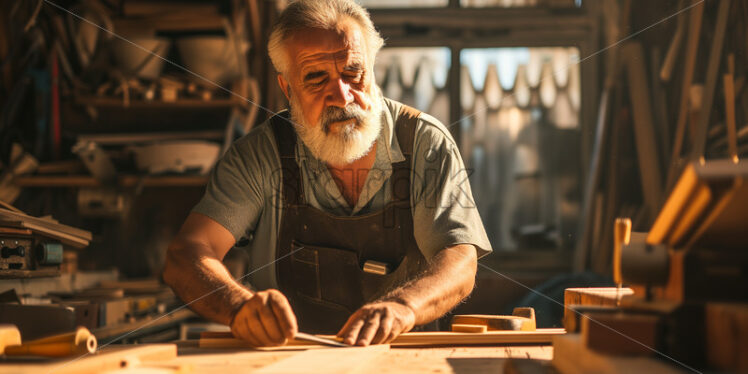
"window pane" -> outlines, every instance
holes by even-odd
[[[442,47],[429,47],[427,48],[383,48],[377,56],[375,64],[375,76],[378,84],[382,89],[384,96],[411,106],[428,113],[447,125],[450,117],[449,108],[449,93],[447,81],[447,77],[450,64],[450,52],[448,48]]]
[[[367,8],[411,8],[434,7],[444,7],[448,5],[448,0],[356,0],[356,2]]]
[[[498,7],[502,8],[525,7],[540,7],[563,8],[581,7],[582,0],[460,0],[460,5],[463,7]]]
[[[579,148],[580,144],[579,121],[580,96],[579,53],[577,48],[553,47],[549,48],[514,48],[468,49],[461,51],[461,82],[460,93],[463,114],[459,123],[461,138],[460,147],[468,168],[472,169],[471,184],[476,202],[494,248],[506,250],[540,248],[571,248],[579,212],[580,162]]]

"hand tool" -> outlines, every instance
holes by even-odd
[[[307,341],[329,346],[340,347],[350,347],[350,345],[328,338],[324,338],[320,337],[314,335],[301,332],[298,332],[293,339]]]

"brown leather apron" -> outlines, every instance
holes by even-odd
[[[287,118],[287,112],[271,118],[271,123],[280,154],[282,170],[282,196],[283,206],[276,253],[276,274],[280,290],[288,299],[297,317],[300,331],[315,333],[337,333],[353,312],[366,303],[373,301],[417,275],[426,262],[418,248],[413,233],[413,223],[410,202],[410,173],[415,130],[419,111],[403,105],[394,127],[405,160],[392,165],[392,201],[379,211],[363,215],[339,217],[315,208],[305,202],[303,182],[295,156],[296,135]],[[363,263],[370,260],[388,264],[389,272],[383,276],[363,271]]]

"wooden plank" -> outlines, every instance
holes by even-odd
[[[588,172],[583,196],[582,213],[580,221],[580,238],[575,252],[574,271],[585,271],[591,245],[596,242],[592,239],[594,229],[594,225],[595,221],[593,216],[595,201],[594,197],[597,189],[602,169],[602,149],[606,138],[608,115],[608,109],[609,102],[610,90],[607,86],[603,91],[600,100],[590,167]]]
[[[720,0],[714,34],[709,55],[710,56],[707,68],[705,89],[700,112],[696,129],[696,136],[692,141],[694,145],[690,160],[695,161],[703,157],[709,125],[712,114],[712,110],[718,77],[718,73],[721,61],[727,23],[731,4],[731,0]]]
[[[648,357],[636,357],[614,356],[598,353],[585,347],[579,334],[566,334],[568,335],[554,337],[553,342],[554,353],[552,363],[556,370],[563,374],[618,374],[641,373],[664,374],[681,374],[686,372],[684,368],[676,366],[660,359]]]
[[[566,329],[560,328],[542,328],[535,331],[488,331],[484,333],[456,332],[410,332],[402,334],[390,343],[390,347],[424,347],[447,346],[484,345],[525,344],[550,344],[553,336],[564,334]],[[199,346],[205,348],[252,348],[247,342],[233,338],[230,332],[212,332],[208,334],[202,333]],[[287,344],[295,346],[309,345],[308,342],[292,340]],[[326,338],[336,338],[331,335],[319,335]]]
[[[688,118],[688,104],[693,78],[698,49],[699,40],[705,2],[701,1],[690,10],[690,16],[684,68],[684,76],[682,82],[678,116],[670,161],[670,168],[665,188],[669,189],[680,170],[680,159],[686,127],[686,122]]]
[[[373,345],[365,347],[337,348],[319,349],[304,351],[282,360],[262,368],[253,372],[259,374],[283,374],[306,373],[312,372],[333,374],[340,373],[349,373],[354,372],[359,368],[364,367],[381,354],[389,351],[390,347],[387,345]]]
[[[630,99],[632,110],[634,126],[634,132],[644,201],[647,206],[650,215],[654,215],[659,210],[662,191],[661,165],[656,143],[657,137],[651,109],[648,80],[646,74],[645,58],[641,43],[629,42],[622,49],[622,57],[627,70]]]
[[[728,153],[733,162],[738,162],[737,137],[736,121],[735,102],[735,92],[734,79],[732,74],[725,74],[723,78],[724,85],[725,107],[725,118],[726,118]]]
[[[115,370],[136,367],[144,362],[169,360],[177,358],[177,349],[175,344],[155,344],[151,345],[127,346],[116,347],[110,346],[99,350],[97,354],[84,355],[74,359],[60,359],[48,361],[41,363],[31,363],[27,360],[16,362],[7,359],[1,367],[4,372],[22,374],[44,374],[49,373],[62,374],[73,373],[78,374],[99,373],[110,370]]]
[[[53,222],[47,219],[35,217],[28,215],[0,208],[0,219],[17,220],[31,223],[43,227],[48,230],[66,233],[89,241],[93,238],[91,232],[66,225]]]
[[[447,332],[411,332],[400,335],[393,341],[390,344],[393,348],[419,346],[423,347],[444,346],[483,345],[526,344],[550,344],[554,336],[565,334],[565,329],[561,328],[547,328],[534,331],[490,331],[481,334],[469,333]]]
[[[666,53],[666,55],[659,73],[660,79],[665,82],[669,82],[671,78],[673,69],[675,65],[676,60],[685,31],[686,12],[681,12],[677,18],[677,22],[676,29],[671,42]],[[681,9],[684,7],[684,1],[680,0],[678,8]]]

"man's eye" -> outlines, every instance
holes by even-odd
[[[352,81],[357,82],[361,79],[362,75],[361,71],[357,73],[349,73],[344,75],[345,78]]]
[[[307,84],[310,86],[317,87],[321,86],[325,83],[326,79],[314,79],[316,80],[308,81],[307,80]]]

